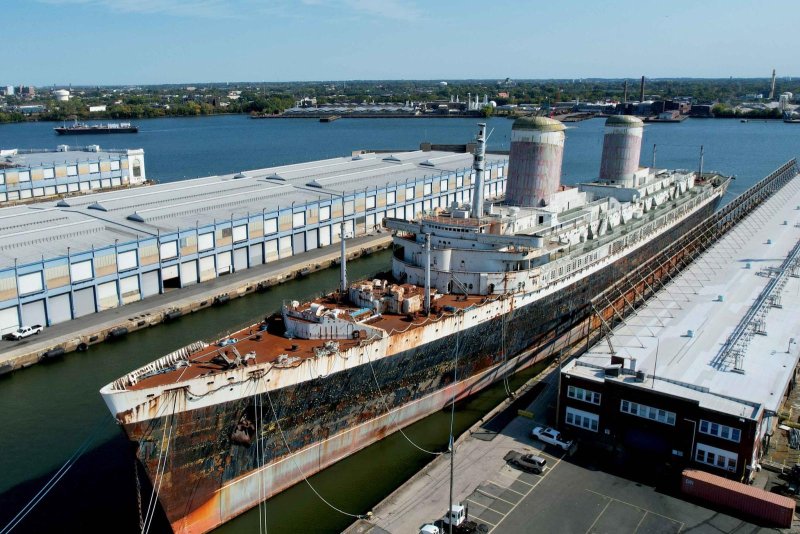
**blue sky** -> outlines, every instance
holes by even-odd
[[[313,0],[1,0],[0,11],[3,21],[0,84],[58,85],[187,83],[194,82],[389,79],[539,78],[626,77],[768,77],[774,67],[780,76],[797,76],[795,2],[779,0],[767,3],[732,0],[674,0],[669,2],[500,0],[487,1]]]

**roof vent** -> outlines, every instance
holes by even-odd
[[[55,205],[58,207],[71,207],[69,203],[66,199],[62,199]]]
[[[282,181],[287,181],[283,177],[276,173],[274,173],[265,177],[266,179]]]
[[[435,167],[435,163],[433,161],[429,160],[426,160],[422,162],[421,161],[420,165],[425,166],[431,167]]]
[[[305,184],[309,187],[320,188],[324,187],[322,185],[315,180],[312,181]]]
[[[106,212],[108,211],[103,205],[98,202],[94,202],[87,207],[87,209],[92,209]]]
[[[394,162],[401,162],[401,160],[394,155],[393,154],[384,158],[383,157],[383,161]]]
[[[145,222],[144,218],[136,212],[134,212],[134,213],[128,216],[127,219],[133,221],[143,223]]]
[[[248,176],[241,172],[237,173],[233,176],[234,179],[238,179],[247,178],[247,177]]]

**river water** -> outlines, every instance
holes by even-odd
[[[181,319],[174,323],[130,334],[123,340],[94,347],[86,353],[68,355],[63,360],[41,365],[0,378],[0,527],[4,526],[87,439],[92,438],[87,451],[20,525],[18,532],[95,531],[139,532],[133,453],[100,398],[98,388],[118,376],[196,339],[206,339],[277,309],[284,298],[301,299],[336,286],[339,273],[329,270]],[[52,132],[53,123],[0,124],[0,148],[51,148],[62,143],[145,149],[148,176],[161,182],[345,155],[356,149],[415,149],[421,141],[464,144],[475,134],[477,121],[468,119],[345,119],[325,124],[306,119],[252,120],[244,116],[141,120],[138,135],[58,137]],[[800,125],[779,123],[691,119],[679,124],[656,124],[645,127],[642,163],[651,163],[653,143],[657,145],[656,164],[660,167],[697,169],[701,144],[705,150],[704,169],[737,175],[728,197],[740,192],[796,154],[800,141]],[[397,433],[309,479],[315,490],[342,511],[363,514],[431,459]],[[353,519],[330,508],[303,482],[268,501],[263,509],[270,532],[338,532]],[[590,120],[569,126],[564,159],[564,183],[573,183],[596,176],[602,145],[603,120]],[[439,412],[412,426],[406,434],[425,449],[441,450],[446,447],[449,416]],[[504,397],[501,385],[459,406],[455,428],[462,432]],[[368,276],[389,266],[390,254],[384,252],[347,264],[352,277]],[[512,122],[505,119],[489,119],[489,149],[508,150]],[[254,509],[218,529],[225,534],[252,532],[258,528],[259,511]],[[156,514],[151,532],[169,531],[161,511]],[[142,508],[147,510],[149,493],[144,489]]]

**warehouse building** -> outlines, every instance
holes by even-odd
[[[17,206],[0,209],[0,333],[8,332],[21,324],[55,324],[173,290],[338,242],[340,223],[344,220],[346,235],[363,235],[377,230],[385,216],[411,219],[423,211],[470,201],[472,154],[422,150],[391,154],[355,152],[352,156],[116,191],[76,196],[34,206]],[[489,199],[504,195],[507,157],[488,155],[485,193]]]
[[[800,292],[800,238],[800,193],[796,182],[785,187],[694,263],[644,306],[637,309],[605,339],[562,367],[558,415],[563,433],[607,448],[646,465],[703,469],[735,480],[750,480],[775,429],[784,399],[795,385],[800,327],[800,303],[795,296]]]
[[[42,200],[49,197],[81,193],[97,190],[116,188],[143,184],[146,180],[144,153],[143,149],[110,149],[102,150],[96,144],[85,147],[70,147],[61,144],[56,150],[0,150],[0,206],[28,200]]]

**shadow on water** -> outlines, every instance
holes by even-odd
[[[13,531],[18,533],[67,532],[115,532],[123,534],[140,532],[133,456],[130,445],[120,431],[113,438],[93,448],[78,459],[60,481],[19,524]],[[4,526],[31,501],[56,473],[57,469],[49,473],[21,483],[0,494],[0,525]],[[152,522],[152,532],[170,532],[169,525],[160,507],[156,507]],[[142,477],[141,493],[143,515],[146,511],[151,490],[146,478]],[[110,420],[106,423],[111,427],[115,426]]]

